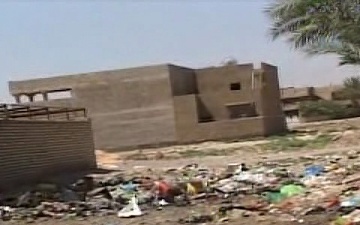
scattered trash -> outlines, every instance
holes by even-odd
[[[7,206],[1,206],[0,209],[0,219],[4,221],[10,220],[11,218],[11,214],[13,211],[14,210]]]
[[[338,216],[333,222],[334,225],[346,225],[360,223],[360,191],[360,159],[352,155],[353,163],[343,163],[350,157],[332,156],[303,157],[300,162],[307,162],[302,164],[292,160],[278,162],[274,161],[249,165],[242,163],[233,163],[222,169],[212,170],[197,164],[188,165],[181,168],[169,169],[156,173],[150,170],[134,173],[119,172],[113,173],[87,176],[66,187],[52,184],[40,184],[19,194],[8,203],[2,195],[0,201],[0,220],[21,220],[33,222],[42,217],[53,219],[80,218],[96,216],[116,215],[121,218],[139,217],[152,210],[173,210],[171,206],[182,207],[199,206],[204,203],[213,207],[206,207],[206,212],[193,212],[179,220],[180,223],[197,224],[214,222],[221,223],[232,220],[232,216],[249,217],[263,215],[276,216],[281,220],[307,224],[306,217],[331,213]]]
[[[285,195],[279,192],[270,192],[266,193],[266,196],[265,196],[268,202],[269,201],[271,203],[278,203],[284,200],[286,197]]]
[[[179,223],[196,224],[203,224],[208,222],[212,222],[214,220],[214,216],[212,215],[202,215],[192,214],[194,215],[190,215],[189,218],[185,219],[181,219],[180,218]]]
[[[339,204],[343,207],[355,207],[360,206],[360,196],[353,196],[348,199],[340,203],[342,204]]]

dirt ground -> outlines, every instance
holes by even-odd
[[[153,169],[176,168],[189,164],[198,163],[205,166],[214,168],[223,167],[230,163],[234,163],[245,162],[249,164],[261,161],[267,161],[301,157],[302,156],[340,153],[343,152],[360,149],[360,118],[343,120],[319,122],[304,124],[300,124],[290,128],[292,132],[296,132],[295,136],[305,140],[317,135],[331,135],[331,140],[319,149],[306,146],[288,150],[285,145],[283,151],[275,151],[272,149],[263,149],[259,147],[268,143],[277,138],[273,137],[253,140],[242,140],[231,142],[207,142],[196,144],[171,146],[167,147],[118,152],[109,152],[98,150],[96,152],[99,167],[110,169],[133,170],[150,168]]]
[[[28,224],[51,225],[177,225],[181,224],[178,219],[181,215],[185,215],[189,213],[193,208],[197,210],[199,209],[196,207],[188,208],[170,208],[172,207],[164,209],[163,211],[156,211],[143,216],[144,217],[125,219],[120,219],[114,216],[91,218],[83,220],[78,220],[80,219],[58,221],[54,220],[41,221],[31,222],[33,223],[25,222],[15,222],[5,223],[3,224],[23,225]],[[329,224],[331,221],[328,216],[324,215],[318,216],[310,216],[300,223],[297,221],[283,221],[288,219],[285,216],[284,218],[263,216],[257,216],[255,220],[254,217],[245,217],[239,216],[238,218],[234,217],[234,219],[222,223],[220,224],[237,225],[296,225],[300,224],[307,225],[316,225]],[[213,225],[221,223],[207,222],[209,223],[200,223],[202,224]]]
[[[292,127],[300,136],[307,138],[308,136],[327,133],[331,133],[331,141],[327,142],[326,145],[319,149],[309,149],[302,145],[298,150],[285,151],[274,151],[261,149],[261,145],[271,142],[273,139],[262,139],[248,141],[226,142],[208,142],[199,144],[167,147],[163,148],[138,150],[127,152],[113,152],[97,151],[97,158],[99,166],[103,168],[122,170],[144,171],[149,169],[154,170],[162,170],[168,168],[175,168],[189,164],[196,163],[212,168],[224,167],[230,163],[239,163],[244,162],[248,165],[262,161],[269,161],[291,159],[298,159],[305,156],[309,156],[333,154],[338,154],[360,149],[360,119],[335,121],[309,124]],[[185,218],[194,211],[199,212],[210,213],[217,206],[209,202],[185,207],[175,207],[169,206],[160,211],[144,209],[147,215],[141,217],[129,219],[120,219],[115,216],[95,217],[90,217],[85,219],[79,218],[64,220],[44,220],[16,222],[0,222],[1,225],[6,225],[13,224],[20,225],[29,223],[43,225],[157,225],[163,225],[180,224],[178,219]],[[238,225],[248,225],[252,224],[265,225],[290,225],[295,224],[314,225],[329,224],[334,216],[328,215],[307,216],[303,221],[291,221],[286,217],[258,215],[248,217],[243,215],[240,210],[234,210],[229,220],[220,224]],[[225,152],[223,155],[206,154],[215,151]],[[202,224],[219,224],[219,223],[208,222]],[[143,160],[136,160],[135,156],[139,157]],[[190,151],[191,155],[185,155]]]

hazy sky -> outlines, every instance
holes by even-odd
[[[311,85],[319,85],[340,82],[344,77],[360,73],[360,67],[337,67],[337,57],[324,57],[308,58],[299,52],[291,50],[286,42],[280,40],[273,43],[267,33],[270,22],[262,12],[269,0],[207,0],[162,0],[133,1],[117,0],[65,0],[61,1],[49,0],[2,0],[0,4],[0,55],[1,59],[0,80],[0,101],[9,101],[7,84],[9,80],[27,79],[65,74],[165,63],[167,62],[196,68],[219,64],[230,57],[235,58],[241,63],[265,61],[279,66],[281,84],[294,86]]]

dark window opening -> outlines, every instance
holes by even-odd
[[[239,83],[231,83],[230,86],[230,90],[232,91],[241,90],[241,83],[237,82]]]
[[[198,120],[199,123],[203,123],[212,122],[214,121],[214,118],[211,116],[207,117],[200,117]]]
[[[227,106],[228,111],[230,120],[231,119],[243,118],[250,117],[254,117],[258,116],[256,112],[256,109],[254,104],[252,103],[248,103],[248,104],[230,105]]]
[[[197,110],[198,122],[201,123],[213,122],[214,120],[213,116],[210,111],[202,101],[201,99],[197,98]]]

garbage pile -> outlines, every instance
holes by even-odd
[[[278,215],[303,224],[305,218],[310,215],[325,214],[333,219],[333,225],[349,225],[360,224],[360,161],[357,161],[358,152],[352,152],[346,155],[339,156],[303,157],[296,161],[259,163],[251,166],[243,163],[235,164],[230,164],[225,168],[217,170],[203,167],[196,164],[174,169],[167,169],[158,174],[150,170],[147,174],[137,175],[130,175],[123,172],[119,172],[102,175],[89,175],[66,187],[49,184],[40,184],[14,198],[4,197],[0,200],[0,221],[15,220],[35,220],[42,217],[58,219],[81,217],[115,215],[120,218],[139,217],[149,213],[153,210],[164,210],[168,207],[183,207],[211,202],[218,209],[208,214],[192,214],[180,219],[178,223],[204,223],[212,221],[222,222],[231,220],[231,210],[242,210],[246,216],[267,215]]]

